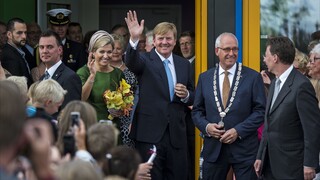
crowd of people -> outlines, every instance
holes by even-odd
[[[238,62],[239,47],[237,38],[233,33],[225,32],[216,37],[214,51],[219,60],[216,66],[199,75],[197,84],[195,84],[195,32],[185,31],[178,35],[177,27],[169,22],[161,22],[148,32],[144,20],[139,20],[136,11],[128,11],[125,17],[125,25],[118,24],[111,28],[109,33],[104,30],[92,30],[83,35],[80,23],[70,21],[71,10],[65,9],[52,9],[47,12],[50,26],[48,30],[42,31],[37,23],[26,23],[22,18],[12,18],[6,23],[0,22],[0,179],[111,179],[128,179],[132,180],[155,179],[195,179],[195,164],[199,162],[195,158],[195,128],[200,130],[203,143],[200,158],[200,179],[209,180],[235,179],[239,180],[270,179],[319,179],[320,137],[320,39],[313,39],[310,43],[308,55],[296,49],[292,41],[286,37],[269,37],[263,61],[267,68],[260,73]],[[135,97],[129,100],[119,96],[107,97],[116,99],[112,107],[107,106],[106,92],[123,91],[124,86],[129,87],[127,93]],[[125,101],[133,101],[133,106],[124,107],[118,106]]]

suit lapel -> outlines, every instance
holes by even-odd
[[[231,85],[230,89],[227,102],[227,106],[229,105],[231,96],[232,95],[236,80],[237,74],[238,73],[239,63],[236,63],[236,68],[234,76],[233,75],[232,86]],[[243,72],[245,71],[241,70],[241,77],[240,77],[237,91],[239,91],[239,87],[240,87],[246,75],[247,74],[243,74]],[[223,104],[222,101],[222,96],[219,92],[220,97],[220,101],[221,105]],[[219,72],[217,76],[218,78],[219,76]],[[218,82],[216,83],[219,83],[219,79]],[[220,90],[219,91],[220,93]],[[222,107],[223,109],[223,106]]]
[[[267,98],[266,108],[267,112],[266,115],[270,113],[270,108],[272,100],[273,94],[274,94],[275,84],[275,79],[273,79],[269,88],[269,94]]]
[[[219,79],[220,74],[219,70],[219,66],[217,64],[216,70],[217,68],[216,73],[216,81],[217,93],[220,104],[223,109],[222,96],[222,95],[220,91],[220,85],[219,87],[220,83],[220,77]],[[214,92],[213,88],[212,91],[213,92]],[[210,88],[213,87],[212,85]],[[213,93],[212,93],[213,95],[215,94]]]
[[[183,68],[178,68],[183,66],[182,65],[182,64],[174,58],[174,57],[173,55],[173,59],[176,75],[176,81],[177,83],[182,82],[182,75],[184,75],[185,71],[184,73]]]
[[[169,98],[170,100],[170,95],[168,81],[167,77],[163,63],[160,58],[155,51],[155,49],[153,49],[150,53],[150,63],[153,67],[152,66],[152,70],[156,72],[155,73],[160,75],[161,81],[162,86],[160,87],[164,87],[163,90]]]
[[[65,65],[62,63],[61,63],[54,73],[52,77],[52,79],[57,80],[58,80],[58,79],[61,75],[64,69]]]
[[[272,107],[270,111],[270,114],[277,109],[280,104],[287,95],[288,94],[291,92],[291,87],[293,83],[294,77],[297,71],[294,69],[293,69],[286,80],[281,89]],[[273,90],[274,92],[274,87]]]

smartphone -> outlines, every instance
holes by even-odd
[[[73,157],[74,157],[76,151],[75,140],[74,136],[70,134],[67,134],[63,136],[63,155],[70,154],[72,158]]]
[[[72,126],[73,127],[75,125],[79,127],[80,115],[80,113],[78,112],[71,112],[70,116],[71,114]]]

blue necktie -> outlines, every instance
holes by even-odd
[[[49,75],[48,71],[45,71],[44,77],[43,80],[46,80],[50,78],[50,73]]]
[[[167,59],[163,61],[167,77],[168,81],[170,95],[170,99],[172,100],[174,95],[174,86],[172,74],[169,68],[168,63],[170,63],[168,59]]]

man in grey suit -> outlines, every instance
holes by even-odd
[[[314,89],[308,79],[294,68],[292,64],[295,56],[295,49],[291,40],[286,37],[274,37],[267,40],[267,48],[265,54],[264,59],[269,71],[276,75],[276,79],[272,81],[269,96],[267,101],[264,128],[263,135],[257,156],[257,159],[254,165],[257,175],[265,179],[305,179],[312,180],[315,176],[315,169],[318,165],[319,160],[318,158],[320,146],[319,140],[320,138],[320,123],[319,119],[320,115],[320,111],[317,105],[318,103],[316,98]]]
[[[49,30],[41,34],[39,42],[39,52],[41,60],[43,61],[46,67],[45,74],[40,78],[41,80],[46,79],[53,79],[57,81],[63,88],[63,89],[67,90],[67,94],[65,96],[64,101],[60,108],[61,110],[69,102],[73,100],[81,100],[82,84],[79,76],[72,70],[65,65],[61,60],[63,49],[61,41],[59,35],[53,31]]]

